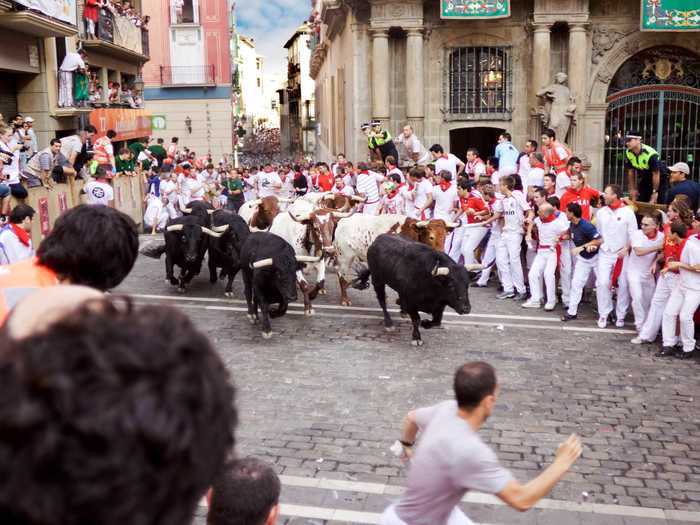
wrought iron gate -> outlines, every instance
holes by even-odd
[[[686,162],[690,167],[693,180],[700,180],[700,163],[698,159],[700,152],[700,90],[683,86],[657,86],[641,86],[616,93],[608,98],[609,105],[606,122],[604,179],[606,184],[613,183],[626,187],[626,177],[624,169],[625,146],[624,139],[625,133],[634,130],[641,134],[644,142],[657,150],[661,158],[669,166],[677,162]]]

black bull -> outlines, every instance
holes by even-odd
[[[240,252],[245,241],[250,233],[249,228],[245,221],[238,215],[226,210],[218,210],[211,215],[212,225],[211,229],[215,232],[224,234],[220,237],[209,239],[209,247],[208,264],[210,275],[210,282],[214,284],[217,280],[217,270],[221,268],[220,278],[228,277],[225,291],[225,296],[232,297],[232,284],[240,268]]]
[[[362,270],[352,285],[357,288],[367,288],[370,276],[379,304],[383,311],[385,328],[390,331],[395,327],[387,309],[385,287],[387,285],[398,293],[401,311],[409,314],[413,324],[412,344],[418,346],[423,344],[419,330],[420,326],[427,329],[441,326],[444,308],[448,305],[461,315],[470,313],[471,308],[468,295],[470,275],[466,268],[454,262],[450,257],[423,244],[407,240],[399,236],[382,234],[372,243],[367,253],[368,269]],[[432,313],[432,320],[421,320],[419,312]]]

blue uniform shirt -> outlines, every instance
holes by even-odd
[[[504,142],[497,145],[495,151],[495,155],[499,160],[499,171],[505,167],[517,167],[519,152],[512,144],[511,142]]]
[[[579,247],[593,240],[600,238],[600,235],[594,225],[582,218],[577,225],[571,223],[570,228],[571,236],[575,246]],[[580,255],[583,259],[590,259],[597,255],[598,251],[590,252],[583,250]]]

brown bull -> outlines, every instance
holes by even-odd
[[[252,214],[250,221],[250,226],[262,230],[266,230],[271,226],[274,219],[280,212],[279,201],[277,197],[273,196],[269,196],[261,198],[256,211]]]
[[[330,193],[325,195],[319,204],[319,206],[324,208],[346,212],[357,205],[359,202],[363,202],[365,200],[355,196],[349,197],[346,195],[338,193]]]
[[[453,231],[454,227],[446,224],[444,220],[440,219],[427,221],[420,221],[411,218],[407,218],[400,228],[397,233],[408,239],[425,244],[438,251],[443,252],[447,235]]]

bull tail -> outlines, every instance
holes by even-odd
[[[143,255],[151,258],[158,259],[166,252],[166,246],[164,242],[160,241],[152,241],[144,244],[139,248],[139,252]]]
[[[366,290],[369,286],[369,281],[371,274],[369,268],[365,266],[361,266],[363,267],[357,269],[356,277],[350,282],[350,286],[355,289],[362,290]]]

